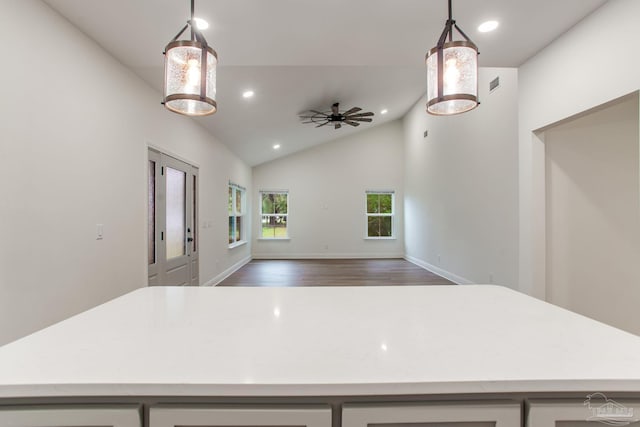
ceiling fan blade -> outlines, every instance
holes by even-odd
[[[372,122],[372,119],[370,118],[349,118],[347,119],[351,121],[368,122]]]
[[[366,113],[361,113],[349,115],[351,117],[361,117],[374,116],[374,113],[372,112],[364,112]]]
[[[336,123],[335,125],[335,129],[339,129],[341,128],[341,124],[340,123]]]
[[[328,121],[325,122],[316,126],[316,128],[324,126],[328,124],[330,122]]]
[[[358,112],[359,111],[363,110],[362,109],[358,107],[354,107],[343,113],[344,116],[347,116]]]
[[[331,108],[332,114],[337,115],[339,114],[339,103],[334,103]]]
[[[345,119],[345,123],[350,125],[356,127],[360,125],[360,123],[352,121],[347,119],[346,121]]]

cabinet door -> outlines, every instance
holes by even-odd
[[[169,407],[158,406],[150,408],[150,418],[149,427],[219,427],[241,426],[245,427],[262,426],[275,426],[284,427],[288,426],[305,427],[331,427],[331,409],[327,406],[284,407],[246,407],[242,406],[224,407],[200,407],[196,406],[184,407]]]
[[[23,407],[0,407],[0,426],[5,427],[141,427],[141,419],[140,412],[137,407],[99,408],[73,408],[69,407],[59,408],[27,406]]]
[[[520,403],[507,402],[503,403],[494,403],[460,402],[440,403],[380,405],[344,405],[342,419],[342,427],[454,427],[458,426],[471,427],[521,427],[521,407]]]
[[[597,393],[587,396],[585,400],[567,400],[560,402],[533,400],[529,402],[526,427],[593,427],[609,425],[627,425],[640,427],[640,401],[616,400],[606,398],[602,393]]]

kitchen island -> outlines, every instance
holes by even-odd
[[[533,426],[554,425],[555,421],[585,422],[602,407],[619,404],[618,421],[634,421],[640,414],[640,337],[633,335],[497,285],[468,286],[338,287],[312,288],[195,288],[157,287],[140,289],[0,348],[0,426],[19,425],[23,427],[76,426],[150,427],[258,425],[323,427],[447,423],[474,423],[503,427],[525,423]]]

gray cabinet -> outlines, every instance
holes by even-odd
[[[5,427],[142,427],[140,411],[137,406],[123,407],[57,407],[18,406],[14,407],[0,407],[0,426]]]
[[[254,427],[272,426],[285,427],[289,426],[302,427],[331,427],[331,409],[327,406],[255,407],[239,405],[241,406],[185,406],[179,407],[165,406],[156,406],[151,408],[149,414],[149,427],[229,427],[233,426]]]
[[[610,399],[599,393],[594,394],[598,396],[591,395],[582,400],[567,400],[561,401],[535,400],[529,401],[525,427],[592,427],[610,425],[623,425],[640,426],[640,401]]]
[[[445,403],[440,402],[420,404],[366,405],[344,405],[342,416],[342,427],[368,427],[374,425],[378,427],[453,427],[457,426],[472,427],[519,427],[521,423],[521,404],[513,402],[495,403],[455,402]]]

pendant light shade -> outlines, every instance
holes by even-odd
[[[445,28],[436,46],[429,51],[426,56],[427,76],[427,112],[436,115],[450,115],[459,114],[474,109],[479,103],[477,94],[478,88],[478,50],[476,46],[456,24],[451,15],[451,0],[449,0],[449,18],[446,23]],[[461,34],[464,40],[453,41],[453,32],[454,27]]]
[[[196,26],[194,18],[194,0],[191,0],[191,18],[187,24],[165,48],[165,65],[164,96],[163,103],[166,108],[177,113],[192,116],[201,116],[213,114],[217,111],[216,94],[216,76],[217,54],[208,44]],[[191,40],[177,40],[190,26],[191,30]]]

